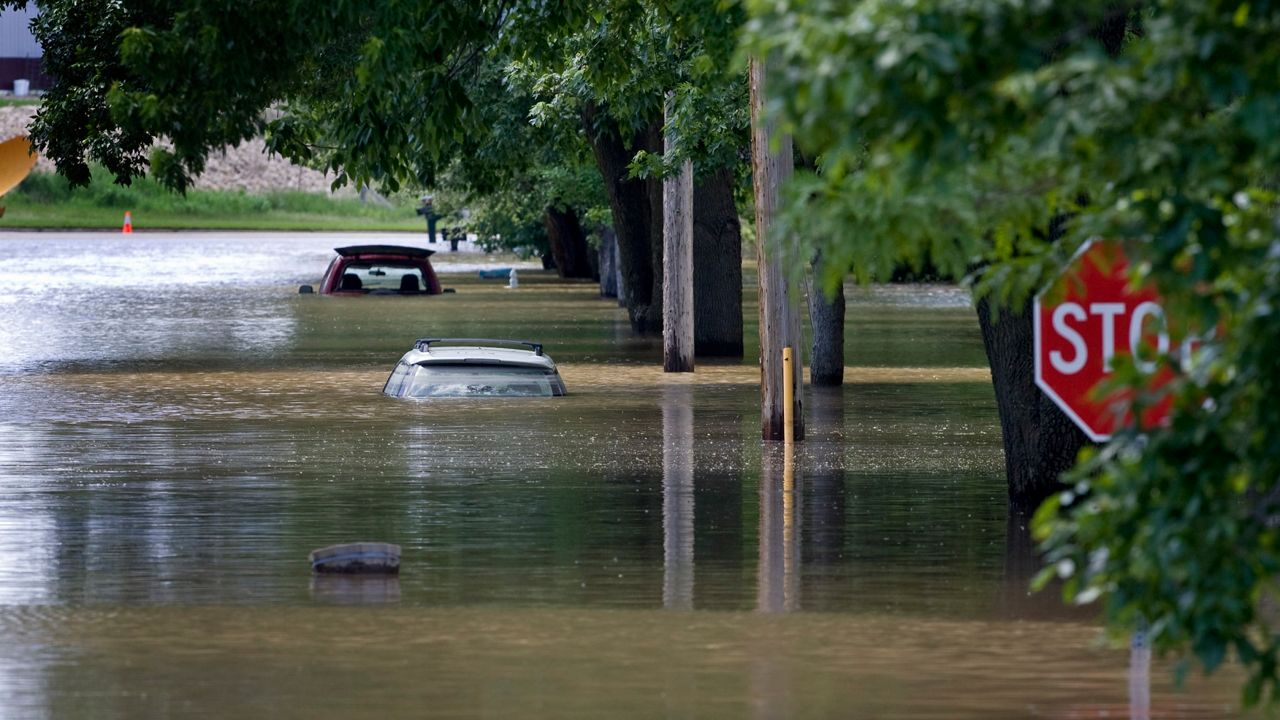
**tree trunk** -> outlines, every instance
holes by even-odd
[[[625,290],[625,301],[633,331],[644,335],[661,329],[661,275],[654,270],[661,267],[661,209],[660,205],[661,185],[659,181],[628,178],[628,167],[639,149],[660,152],[660,136],[655,125],[624,142],[615,123],[593,104],[588,104],[582,113],[587,134],[600,171],[611,210],[619,248],[619,265]]]
[[[605,298],[618,298],[621,294],[619,284],[618,256],[617,239],[611,227],[601,226],[600,231],[601,242],[598,249],[599,257],[599,276],[601,296]]]
[[[549,205],[544,212],[544,222],[547,232],[550,249],[560,278],[592,278],[593,272],[588,255],[589,249],[584,232],[575,211],[570,206],[562,209]]]
[[[1002,432],[1010,506],[1015,511],[1033,511],[1044,499],[1061,489],[1058,475],[1073,466],[1077,453],[1089,441],[1083,432],[1034,384],[1032,305],[1030,299],[1019,309],[1001,309],[998,320],[992,323],[990,303],[984,298],[977,306],[978,317],[990,366]]]
[[[843,382],[844,358],[844,328],[846,313],[846,300],[842,283],[837,288],[835,294],[829,297],[820,287],[814,287],[809,294],[809,305],[812,333],[812,354],[810,372],[810,383],[816,386],[840,386]],[[822,262],[820,253],[814,260],[815,275]]]
[[[599,262],[600,260],[598,248],[592,247],[590,243],[586,241],[586,236],[584,232],[584,250],[588,267],[590,272],[589,277],[593,282],[599,282],[601,278]]]
[[[694,368],[693,168],[691,160],[685,159],[678,174],[663,181],[663,366],[665,372],[692,372]],[[667,97],[667,141],[665,147],[674,147],[676,137],[671,118],[672,94]]]
[[[759,273],[762,435],[765,440],[780,440],[784,438],[783,415],[783,380],[782,357],[784,346],[793,348],[796,368],[794,387],[794,436],[797,441],[803,438],[803,364],[801,342],[802,334],[797,301],[787,275],[788,260],[771,232],[781,185],[792,174],[793,162],[790,137],[782,138],[777,152],[769,152],[774,126],[764,119],[765,70],[762,59],[752,58],[749,72],[752,133],[752,157]]]
[[[1090,440],[1034,383],[1033,305],[1030,298],[1019,308],[1001,308],[998,322],[992,323],[990,303],[985,299],[978,303],[977,310],[992,376],[1002,431],[1011,514],[1031,513],[1049,496],[1061,489],[1059,476],[1074,465],[1078,451]],[[1110,58],[1116,58],[1122,50],[1130,13],[1126,3],[1110,3],[1103,16],[1090,34],[1100,42]],[[1067,215],[1051,218],[1045,237],[1053,243],[1060,239]],[[1046,51],[1044,60],[1048,63],[1057,53],[1057,46]]]
[[[734,198],[734,174],[732,168],[726,167],[715,171],[696,184],[694,190],[694,347],[696,356],[741,358],[743,354],[742,276],[742,244],[740,223]]]
[[[660,332],[662,319],[663,281],[662,275],[664,250],[663,231],[664,224],[663,201],[664,190],[661,178],[653,177],[643,182],[649,197],[649,219],[648,230],[649,234],[650,262],[653,269],[650,295],[654,307],[651,312],[657,323],[652,327],[652,332]],[[649,125],[645,133],[644,148],[653,153],[663,153],[662,122],[654,122]]]

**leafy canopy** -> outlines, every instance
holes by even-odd
[[[636,174],[660,173],[682,157],[695,156],[704,169],[741,162],[746,127],[745,86],[729,69],[743,15],[736,2],[713,8],[686,0],[613,0],[604,3],[503,1],[489,2],[314,3],[280,0],[249,4],[224,0],[169,3],[141,0],[81,2],[43,1],[35,32],[46,48],[45,63],[57,78],[32,128],[33,139],[75,186],[89,184],[91,162],[101,162],[120,184],[149,173],[164,185],[183,191],[203,169],[209,152],[264,134],[273,152],[335,173],[335,183],[378,184],[389,190],[436,186],[440,205],[471,206],[474,229],[506,238],[503,244],[540,244],[542,209],[569,205],[595,222],[604,208],[598,179],[591,185],[582,109],[589,104],[614,128],[629,133],[661,120],[664,93],[675,90],[681,141],[665,157],[640,155],[633,167]],[[0,0],[0,5],[24,6],[26,0]]]
[[[453,145],[463,139],[478,114],[468,89],[479,58],[492,48],[518,47],[521,53],[537,52],[544,39],[583,15],[576,3],[502,1],[365,3],[346,0],[318,3],[301,0],[155,2],[151,0],[51,0],[43,2],[34,32],[44,48],[46,68],[56,79],[31,128],[32,139],[75,185],[89,182],[89,161],[101,161],[123,184],[150,171],[164,184],[182,191],[203,168],[208,153],[264,133],[271,149],[295,161],[318,163],[337,174],[337,183],[378,183],[393,191],[406,182],[428,184]],[[4,0],[0,6],[24,6],[27,0]]]
[[[1161,0],[1130,7],[1110,1],[946,0],[840,2],[836,0],[755,0],[745,38],[747,48],[770,59],[770,111],[818,163],[820,171],[796,177],[787,222],[828,258],[828,283],[849,269],[863,278],[884,277],[895,262],[932,263],[951,273],[972,270],[976,291],[1017,308],[1090,236],[1122,238],[1138,275],[1157,282],[1170,316],[1194,328],[1215,328],[1220,336],[1195,358],[1194,368],[1172,386],[1176,408],[1169,428],[1121,435],[1099,451],[1087,451],[1062,493],[1043,507],[1036,522],[1052,563],[1073,600],[1104,598],[1107,616],[1118,631],[1146,623],[1157,648],[1193,654],[1210,671],[1231,653],[1249,670],[1245,699],[1276,698],[1278,642],[1260,607],[1280,567],[1280,489],[1280,362],[1280,254],[1273,176],[1280,163],[1280,42],[1280,3],[1212,0]],[[1045,225],[1054,217],[1064,220],[1059,242],[1046,241]],[[1130,367],[1122,379],[1140,387],[1142,379]],[[1106,33],[1122,22],[1127,33]]]

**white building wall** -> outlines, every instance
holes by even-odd
[[[37,11],[33,3],[21,10],[6,10],[0,11],[0,58],[38,58],[42,56],[42,51],[38,43],[31,33],[29,27],[30,20],[36,15]]]

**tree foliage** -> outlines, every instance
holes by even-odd
[[[690,157],[702,173],[743,163],[747,146],[748,117],[745,80],[734,58],[737,33],[745,17],[739,4],[725,1],[715,7],[679,0],[616,0],[591,4],[592,10],[572,31],[561,34],[549,43],[550,52],[526,55],[513,65],[513,79],[531,90],[539,99],[531,114],[536,125],[580,126],[583,105],[602,107],[624,137],[644,131],[651,123],[662,122],[664,99],[669,91],[675,94],[675,110],[672,121],[679,129],[677,143],[659,155],[641,153],[632,167],[636,176],[664,175]]]
[[[902,264],[970,274],[978,295],[1004,305],[1022,302],[1090,236],[1115,237],[1126,242],[1137,278],[1157,282],[1171,316],[1217,333],[1167,391],[1176,396],[1169,427],[1123,434],[1087,455],[1037,521],[1055,570],[1078,601],[1101,596],[1116,628],[1147,624],[1157,647],[1193,653],[1209,670],[1233,653],[1250,671],[1246,698],[1276,697],[1280,646],[1259,608],[1278,568],[1280,393],[1280,258],[1274,185],[1280,138],[1280,4],[1269,0],[1154,0],[1140,5],[1108,0],[915,0],[750,0],[741,51],[768,57],[771,114],[817,167],[794,180],[784,225],[822,251],[828,284],[850,270],[863,279],[884,278]],[[587,104],[624,131],[652,121],[667,90],[676,90],[683,143],[666,155],[732,162],[747,122],[732,59],[743,7],[684,0],[397,2],[46,0],[36,27],[49,69],[57,79],[32,128],[33,140],[73,183],[88,182],[90,161],[100,161],[123,183],[149,170],[170,187],[185,188],[210,151],[264,132],[276,152],[333,169],[342,183],[430,184],[451,161],[466,157],[464,187],[518,188],[530,178],[546,186],[573,164],[538,156],[512,174],[486,175],[488,145],[467,147],[476,130],[519,119],[518,103],[493,105],[494,94],[511,87],[529,96],[528,111],[546,133],[575,129]],[[495,58],[505,58],[502,82],[485,81],[481,69]],[[643,155],[631,167],[641,175],[665,170]],[[1129,30],[1122,43],[1098,29],[1117,23]],[[1141,381],[1131,367],[1121,381]]]
[[[581,131],[581,123],[533,123],[531,118],[536,96],[518,81],[508,57],[493,52],[483,60],[470,89],[476,115],[469,131],[451,148],[443,160],[443,169],[433,182],[437,210],[443,213],[457,215],[466,209],[465,225],[486,247],[544,254],[549,250],[545,218],[547,208],[569,210],[596,223],[607,221],[602,184]]]
[[[30,130],[33,141],[75,185],[89,182],[89,161],[101,161],[123,184],[150,171],[165,185],[181,190],[202,170],[208,153],[264,133],[272,150],[298,162],[319,162],[337,175],[337,183],[380,184],[393,192],[405,183],[429,184],[454,145],[465,138],[478,115],[470,90],[482,56],[493,48],[515,48],[531,54],[583,12],[574,3],[502,1],[393,3],[203,0],[184,2],[47,0],[37,3],[41,11],[33,30],[44,48],[46,66],[55,80]],[[24,6],[27,0],[5,0],[0,6]]]
[[[1261,606],[1280,566],[1277,523],[1280,469],[1280,353],[1280,253],[1272,178],[1280,158],[1279,3],[1169,0],[1130,5],[1110,1],[922,0],[912,3],[785,0],[752,3],[746,46],[770,59],[772,111],[803,150],[817,157],[820,171],[797,178],[787,221],[831,260],[828,281],[848,269],[865,278],[884,277],[895,262],[934,263],[946,271],[969,271],[979,296],[1019,304],[1091,236],[1120,238],[1133,258],[1135,279],[1156,281],[1171,318],[1217,333],[1168,391],[1176,396],[1169,427],[1121,434],[1102,449],[1087,451],[1062,492],[1041,510],[1037,524],[1054,569],[1075,601],[1103,597],[1108,619],[1120,631],[1146,623],[1157,648],[1192,654],[1210,671],[1233,653],[1250,672],[1245,699],[1276,698],[1278,644]],[[1129,29],[1121,47],[1103,47],[1098,28],[1119,21]],[[1044,230],[1050,218],[1061,218],[1061,240],[1050,243]],[[1140,388],[1142,379],[1131,366],[1120,380]]]
[[[609,2],[431,1],[392,3],[202,0],[177,2],[42,0],[34,31],[43,47],[45,65],[56,79],[32,128],[32,139],[75,185],[89,182],[88,163],[101,161],[122,184],[151,170],[162,183],[181,190],[202,170],[208,153],[265,133],[271,149],[299,162],[318,162],[337,175],[338,183],[380,183],[392,191],[406,183],[430,184],[442,166],[485,123],[490,87],[481,73],[496,59],[512,72],[509,80],[541,95],[533,117],[544,124],[556,108],[573,114],[567,127],[581,128],[570,104],[590,101],[605,105],[624,131],[660,114],[666,90],[677,90],[689,150],[726,164],[740,154],[747,115],[734,94],[744,91],[728,71],[742,12],[735,2],[712,8],[685,0],[613,0]],[[29,0],[3,0],[1,7],[23,7]]]

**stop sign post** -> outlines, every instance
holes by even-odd
[[[1107,379],[1118,356],[1132,356],[1136,367],[1150,376],[1150,389],[1154,390],[1171,380],[1172,372],[1154,362],[1153,354],[1168,352],[1170,343],[1160,299],[1153,286],[1132,287],[1129,280],[1129,265],[1119,243],[1094,240],[1082,247],[1064,273],[1038,294],[1034,302],[1035,383],[1094,441],[1106,441],[1115,431],[1132,424],[1132,391],[1116,390],[1104,394],[1098,385]],[[1153,427],[1166,421],[1172,399],[1167,397],[1143,410],[1140,426]]]

